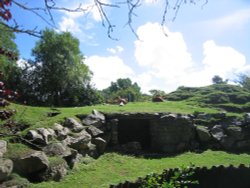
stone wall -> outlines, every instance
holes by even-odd
[[[132,113],[104,114],[94,110],[91,115],[77,115],[79,119],[71,118],[66,118],[61,124],[55,123],[53,127],[49,128],[37,128],[33,130],[28,130],[26,135],[17,135],[13,142],[18,141],[28,146],[29,151],[17,156],[8,156],[8,143],[4,140],[0,140],[0,183],[11,181],[10,173],[14,172],[28,179],[29,181],[36,182],[52,180],[58,181],[66,175],[68,170],[74,167],[75,163],[79,162],[82,158],[90,156],[96,158],[103,154],[108,149],[115,149],[124,153],[142,154],[151,152],[169,154],[175,154],[187,151],[193,151],[209,149],[217,149],[231,151],[250,152],[250,114],[246,114],[243,120],[236,117],[227,117],[226,114],[202,114],[188,115],[165,113]]]
[[[239,120],[238,117],[227,116],[225,113],[211,114],[202,114],[188,115],[165,113],[121,113],[119,114],[105,114],[106,119],[106,123],[116,127],[112,132],[111,140],[116,140],[117,142],[113,145],[120,146],[128,144],[130,145],[134,143],[136,145],[140,144],[143,150],[170,154],[174,154],[190,150],[218,149],[222,150],[231,151],[250,152],[250,115],[246,114],[244,119]],[[115,121],[116,123],[112,125],[111,121]]]

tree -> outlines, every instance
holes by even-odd
[[[237,82],[241,84],[243,88],[244,88],[248,90],[250,90],[250,77],[248,76],[249,75],[243,74],[239,76],[239,80]]]
[[[120,96],[121,97],[128,99],[129,103],[130,102],[138,101],[140,98],[142,94],[141,93],[140,88],[136,82],[134,83],[128,78],[120,78],[115,82],[111,82],[111,85],[107,88],[102,91],[102,93],[105,99],[108,100],[112,100]]]
[[[149,91],[150,93],[153,97],[158,96],[165,96],[166,94],[164,91],[155,89],[153,89]]]
[[[213,84],[220,84],[225,83],[221,77],[217,75],[215,75],[212,79]]]
[[[9,109],[5,109],[5,106],[9,105],[9,102],[6,100],[12,100],[16,98],[18,94],[15,90],[17,88],[15,88],[17,81],[19,77],[19,70],[15,62],[18,51],[17,47],[14,41],[15,37],[15,35],[10,31],[4,27],[5,26],[0,25],[0,110],[0,120],[5,120],[9,118],[14,114],[14,111]],[[0,12],[0,16],[2,14],[1,10]]]
[[[5,83],[6,87],[10,89],[15,89],[20,76],[20,70],[17,65],[16,62],[19,52],[15,43],[15,37],[14,33],[7,28],[1,25],[0,26],[0,73],[1,71],[3,75],[4,73],[4,77],[2,78]]]
[[[45,22],[49,27],[56,28],[56,26],[53,15],[56,11],[79,12],[86,14],[95,9],[99,12],[100,16],[102,19],[102,25],[107,29],[107,33],[110,38],[112,38],[111,34],[114,30],[116,26],[109,17],[106,13],[108,8],[119,9],[127,9],[125,13],[127,17],[127,21],[126,25],[128,25],[133,33],[137,36],[135,32],[132,24],[133,20],[136,15],[136,10],[145,2],[142,0],[116,1],[109,3],[103,0],[94,0],[87,3],[79,4],[76,8],[72,8],[64,6],[60,6],[60,1],[50,0],[36,0],[36,6],[32,6],[28,3],[26,3],[20,0],[0,0],[0,22],[2,19],[1,25],[4,25],[10,29],[15,32],[21,32],[29,34],[38,37],[40,37],[42,33],[38,30],[36,28],[37,25],[34,24],[33,28],[27,28],[27,26],[22,27],[18,22],[16,17],[13,17],[12,13],[9,7],[14,6],[20,11],[20,15],[23,12],[29,12],[41,19],[41,21]],[[185,4],[195,4],[201,2],[198,0],[174,0],[172,1],[168,0],[164,0],[164,8],[162,13],[162,17],[161,22],[163,26],[166,22],[167,13],[168,15],[171,10],[174,12],[173,20],[175,19],[181,7]],[[203,6],[209,1],[207,0],[203,0]]]
[[[37,92],[37,96],[42,100],[48,104],[53,105],[62,105],[67,98],[72,95],[79,98],[80,94],[75,95],[75,92],[82,88],[86,87],[89,83],[91,75],[91,73],[87,66],[83,62],[84,58],[80,51],[79,47],[79,43],[78,39],[74,38],[69,32],[64,32],[59,34],[52,30],[46,29],[42,34],[42,38],[38,41],[32,51],[32,55],[36,58],[34,62],[36,65],[34,70],[30,72],[30,74],[35,82],[32,83],[33,90]]]

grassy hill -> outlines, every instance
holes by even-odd
[[[166,96],[167,101],[160,103],[147,102],[129,103],[125,106],[111,105],[101,105],[82,107],[68,108],[32,107],[13,103],[7,108],[15,110],[16,114],[7,121],[0,121],[0,133],[8,134],[11,129],[20,128],[21,134],[25,134],[26,130],[42,127],[51,127],[54,123],[63,121],[65,117],[75,117],[79,114],[89,114],[94,109],[105,113],[122,112],[167,112],[187,114],[192,114],[198,112],[211,113],[215,113],[226,110],[229,112],[247,112],[250,106],[250,93],[239,86],[224,84],[218,84],[205,87],[194,88],[186,87],[181,87]],[[197,166],[228,165],[231,164],[236,165],[250,163],[250,154],[236,154],[219,151],[213,151],[209,150],[199,154],[189,152],[176,156],[151,159],[142,157],[126,156],[115,153],[106,153],[96,160],[90,159],[85,159],[78,164],[61,182],[47,182],[36,184],[30,184],[30,187],[62,187],[60,188],[75,187],[91,188],[100,187],[108,187],[109,184],[115,184],[127,180],[135,180],[140,176],[144,176],[152,172],[160,172],[164,169],[177,167],[181,165],[188,165],[192,162]],[[9,154],[14,154],[20,152],[24,152],[29,148],[19,145],[10,143],[10,148]],[[8,140],[12,137],[0,136],[0,139]],[[52,113],[59,113],[55,116],[51,116]],[[13,127],[7,126],[12,123]]]
[[[210,86],[202,87],[180,87],[175,91],[165,96],[166,99],[170,101],[184,101],[188,103],[188,104],[192,104],[205,107],[221,108],[229,112],[240,112],[238,113],[250,111],[250,92],[240,86],[227,84],[215,84]]]

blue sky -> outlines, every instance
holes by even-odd
[[[95,9],[91,9],[88,14],[78,13],[58,12],[54,12],[54,16],[58,31],[69,31],[80,40],[80,47],[82,52],[86,57],[85,62],[93,72],[93,76],[92,81],[96,88],[103,89],[109,86],[111,81],[114,81],[119,78],[125,78],[129,77],[133,82],[137,82],[144,93],[151,89],[159,89],[168,92],[175,90],[179,86],[203,86],[211,84],[211,80],[214,75],[219,75],[225,79],[235,79],[240,73],[249,73],[250,69],[250,1],[246,0],[221,0],[215,1],[209,0],[207,4],[203,6],[205,1],[201,0],[195,5],[187,4],[183,5],[179,11],[177,18],[173,22],[174,11],[169,10],[167,17],[167,21],[163,28],[160,25],[163,12],[164,1],[160,0],[142,0],[142,5],[136,10],[137,16],[133,18],[133,26],[139,38],[134,35],[126,25],[127,19],[127,15],[126,6],[119,9],[106,9],[106,12],[112,23],[116,25],[115,31],[112,36],[119,39],[118,41],[112,40],[107,37],[106,30],[102,25],[100,17]],[[37,39],[23,34],[18,34],[16,40],[21,54],[21,58],[26,59],[31,58],[31,50],[34,46]],[[22,10],[17,9],[13,7],[19,22],[23,25],[33,28],[36,26],[41,29],[49,26],[37,17],[31,14],[24,14]],[[62,5],[74,8],[83,1],[77,0],[61,0]],[[90,5],[92,0],[89,0],[86,4]],[[163,29],[167,33],[167,38],[164,34]],[[35,1],[35,6],[39,1]],[[106,0],[102,2],[111,2]]]

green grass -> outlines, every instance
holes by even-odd
[[[214,165],[221,165],[228,166],[231,164],[237,166],[240,164],[250,164],[250,155],[246,154],[232,154],[220,151],[213,151],[209,150],[200,154],[188,152],[183,154],[172,157],[167,157],[159,159],[151,159],[137,158],[129,156],[124,156],[114,153],[108,153],[102,156],[97,160],[87,165],[82,163],[78,164],[76,168],[69,173],[61,182],[46,182],[38,184],[31,184],[30,188],[99,188],[107,188],[111,184],[117,184],[126,180],[135,180],[139,177],[144,177],[148,174],[153,172],[160,173],[165,169],[172,168],[180,167],[182,165],[188,166],[191,162],[196,166],[205,166],[210,167]]]
[[[9,143],[8,145],[8,149],[6,153],[5,152],[4,157],[14,159],[25,155],[33,152],[34,151],[25,145],[20,143]]]
[[[47,107],[36,107],[26,106],[15,104],[10,104],[12,105],[8,108],[15,109],[17,113],[12,119],[32,126],[29,128],[43,127],[49,127],[53,125],[53,123],[62,121],[66,117],[74,117],[78,114],[90,114],[93,109],[106,113],[125,112],[167,112],[187,114],[191,114],[198,110],[198,112],[215,113],[219,111],[212,108],[205,108],[192,105],[184,102],[168,101],[160,103],[146,102],[129,103],[126,105],[121,107],[117,105],[100,105],[83,107],[63,108],[56,108],[57,112],[58,111],[62,113],[54,117],[48,117],[47,114],[49,112],[55,111],[54,109]]]
[[[108,153],[102,156],[97,160],[90,160],[77,164],[76,168],[69,172],[69,174],[60,182],[46,182],[38,184],[31,184],[31,187],[38,188],[66,188],[70,187],[81,188],[94,188],[109,187],[110,184],[116,184],[128,180],[136,180],[139,176],[143,177],[148,174],[154,172],[160,173],[165,169],[178,167],[182,165],[189,165],[191,162],[198,166],[227,165],[231,164],[238,165],[241,163],[246,164],[250,164],[250,155],[246,154],[237,155],[219,151],[207,151],[201,154],[192,153],[188,152],[177,156],[158,159],[151,159],[137,158],[129,156],[124,156],[114,153]],[[16,115],[12,117],[12,120],[31,125],[29,129],[33,129],[39,127],[50,127],[56,122],[60,122],[66,117],[74,117],[78,114],[90,114],[93,109],[106,113],[151,112],[168,112],[186,114],[191,114],[195,112],[215,113],[220,112],[216,109],[212,108],[201,107],[193,103],[182,101],[167,101],[161,103],[143,102],[133,103],[129,103],[125,106],[121,107],[117,105],[100,105],[84,107],[65,108],[61,108],[35,107],[12,104],[8,107],[16,110]],[[9,144],[9,149],[6,156],[11,158],[16,155],[20,155],[30,151],[28,148],[20,144]],[[62,113],[54,117],[48,117],[47,112],[57,111]],[[51,158],[51,162],[58,162],[58,158]],[[0,125],[5,122],[0,121]]]

